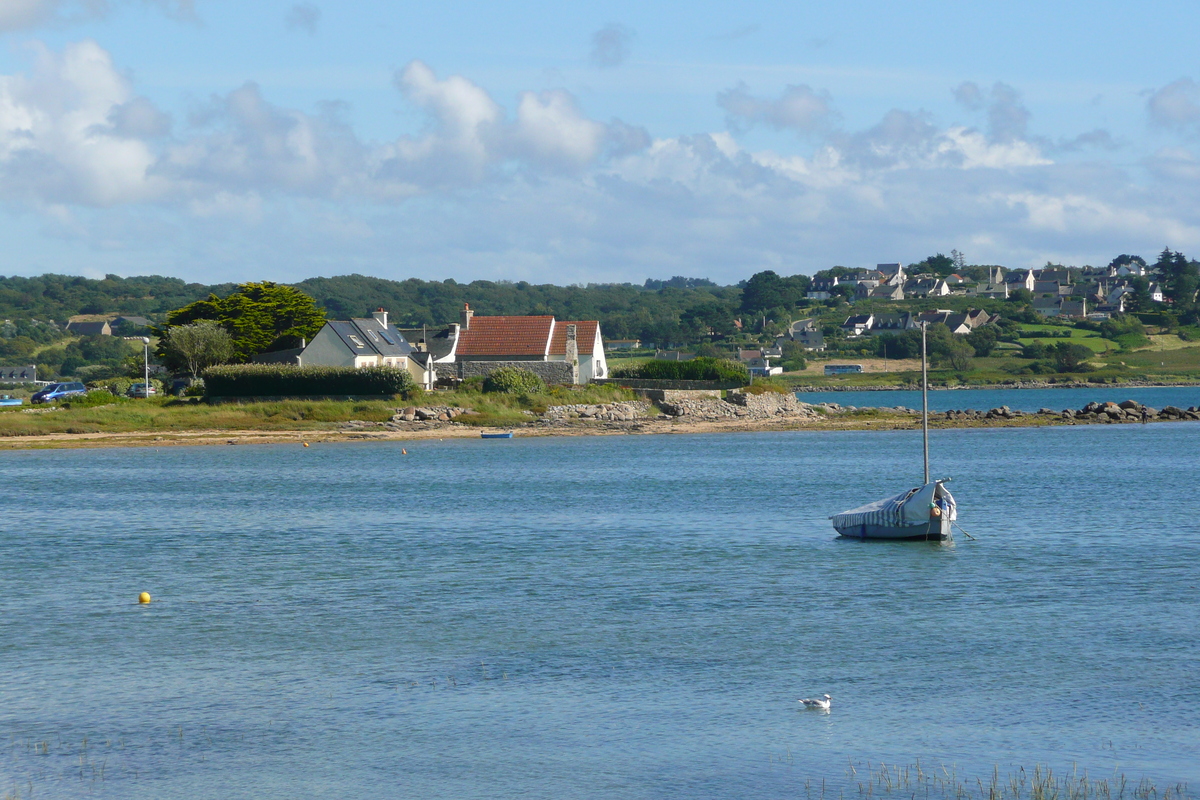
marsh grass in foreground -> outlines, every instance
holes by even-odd
[[[806,779],[804,786],[806,800],[832,800],[834,793],[842,800],[856,791],[858,798],[912,798],[930,800],[1190,800],[1194,797],[1185,783],[1159,785],[1145,776],[1133,782],[1124,773],[1116,773],[1110,778],[1091,778],[1086,771],[1081,776],[1076,769],[1067,774],[1057,773],[1048,766],[1036,765],[1030,770],[1020,767],[1002,775],[997,765],[988,778],[960,776],[954,767],[941,766],[930,768],[917,764],[904,766],[874,765],[867,761],[865,768],[850,761],[846,773],[846,789],[831,790],[825,780],[818,784]]]
[[[451,392],[415,393],[407,399],[355,400],[312,400],[298,399],[208,403],[170,398],[136,399],[114,398],[111,403],[84,407],[74,403],[56,407],[17,407],[0,411],[0,437],[98,433],[148,433],[211,430],[257,430],[268,431],[329,429],[338,423],[353,420],[385,422],[404,406],[450,406],[473,409],[475,413],[459,419],[467,424],[510,426],[531,419],[524,411],[543,412],[548,406],[582,403],[597,404],[633,399],[634,394],[614,386],[585,386],[577,387],[552,387],[538,394],[510,394],[486,393],[474,388]]]

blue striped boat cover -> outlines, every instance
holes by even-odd
[[[957,518],[955,501],[948,490],[941,483],[935,482],[903,492],[895,496],[877,501],[830,517],[835,527],[840,528],[867,525],[892,526],[905,526],[928,522],[931,504],[936,501],[952,521]]]

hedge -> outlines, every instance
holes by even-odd
[[[272,364],[244,364],[211,367],[203,372],[205,395],[211,397],[250,397],[395,395],[410,392],[415,388],[415,381],[406,370],[388,367],[306,367]]]
[[[751,382],[747,367],[736,361],[706,357],[700,357],[687,361],[654,360],[635,365],[613,367],[610,374],[614,378],[735,382],[744,386]]]
[[[532,371],[515,367],[501,367],[489,373],[483,380],[483,392],[489,392],[515,394],[535,394],[545,390],[546,385],[542,378]]]

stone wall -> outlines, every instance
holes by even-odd
[[[769,392],[760,395],[744,394],[730,394],[727,399],[686,399],[675,402],[659,402],[659,407],[668,416],[709,420],[743,418],[748,419],[764,419],[776,417],[813,417],[821,415],[811,405],[798,401],[794,395]]]
[[[445,368],[458,369],[454,376],[460,379],[475,377],[483,377],[502,367],[511,367],[527,370],[539,376],[548,384],[573,384],[573,369],[571,364],[563,361],[460,361],[453,364],[437,364],[440,378],[450,371]]]

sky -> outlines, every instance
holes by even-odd
[[[715,2],[508,3],[227,0],[0,0],[0,275],[169,275],[204,283],[362,274],[394,279],[510,280],[564,284],[632,281],[683,275],[732,284],[766,268],[785,275],[924,258],[958,249],[969,263],[1030,267],[1047,263],[1103,265],[1122,252],[1153,259],[1165,246],[1195,256],[1200,244],[1200,11],[1193,2],[875,2],[734,4]]]

